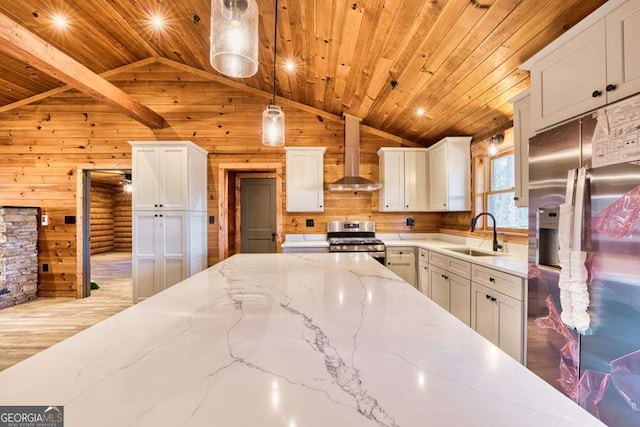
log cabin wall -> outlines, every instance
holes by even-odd
[[[284,171],[285,153],[283,149],[261,146],[261,113],[269,101],[268,96],[242,91],[213,81],[206,76],[164,63],[153,63],[108,79],[164,117],[171,126],[160,130],[152,130],[83,94],[73,91],[63,92],[37,102],[0,114],[0,143],[4,155],[0,160],[2,184],[2,202],[7,205],[27,205],[41,207],[41,213],[50,215],[50,226],[42,227],[39,238],[40,296],[76,296],[76,225],[65,223],[65,216],[76,216],[76,176],[78,166],[88,164],[121,163],[123,169],[131,166],[130,140],[191,140],[208,151],[208,214],[216,216],[216,224],[208,226],[208,265],[218,262],[218,164],[223,163],[281,163]],[[316,214],[287,214],[284,208],[284,233],[325,233],[327,220],[368,219],[376,221],[380,232],[436,232],[440,227],[441,215],[437,213],[378,213],[378,192],[353,194],[325,192],[325,212]],[[287,146],[326,146],[324,183],[332,182],[343,176],[344,140],[343,121],[315,114],[305,107],[297,108],[285,103]],[[363,129],[361,133],[361,175],[378,180],[378,148],[385,146],[402,146],[396,137],[387,138]],[[415,218],[415,227],[411,230],[405,224],[408,216]],[[304,227],[306,218],[315,218],[315,228]],[[49,271],[44,273],[41,266],[48,263]]]
[[[119,252],[132,252],[132,198],[130,193],[126,193],[119,187],[115,189],[113,197],[114,219],[114,251]]]
[[[113,186],[92,182],[90,196],[90,231],[91,235],[90,244],[90,251],[91,255],[112,252],[114,249],[114,201],[113,203],[114,190]]]

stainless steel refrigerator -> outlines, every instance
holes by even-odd
[[[527,367],[573,399],[609,426],[640,426],[640,162],[634,161],[640,158],[640,95],[536,135],[529,142],[529,269],[527,312]],[[560,298],[562,256],[559,252],[563,238],[560,211],[573,202],[572,249],[584,254],[584,288],[588,293],[586,308],[587,328],[580,334],[571,320],[568,325],[563,321],[571,302]],[[582,188],[578,176],[581,167],[584,184]]]

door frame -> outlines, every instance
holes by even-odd
[[[90,278],[90,271],[86,273],[85,268],[89,268],[90,250],[90,245],[85,244],[89,236],[85,236],[85,223],[84,217],[85,201],[85,191],[91,189],[85,189],[85,177],[87,173],[99,170],[131,170],[132,167],[130,159],[117,162],[104,162],[78,165],[76,169],[76,274],[76,298],[84,298],[89,296],[90,292],[86,292],[85,287],[85,280]]]
[[[228,200],[229,178],[229,172],[246,173],[266,173],[275,174],[276,186],[276,252],[282,252],[283,230],[282,185],[282,179],[283,163],[222,163],[218,165],[218,220],[219,224],[218,243],[218,263],[228,257],[229,247],[229,222],[227,204]],[[234,234],[233,239],[237,238]]]

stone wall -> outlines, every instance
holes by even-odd
[[[0,207],[0,309],[22,303],[36,298],[38,269],[37,252],[37,240],[38,236],[37,223],[37,209],[22,207]]]

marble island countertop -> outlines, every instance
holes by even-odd
[[[277,426],[294,427],[335,426],[601,426],[599,421],[374,260],[359,254],[236,255],[0,373],[0,405],[64,405],[65,426]]]

